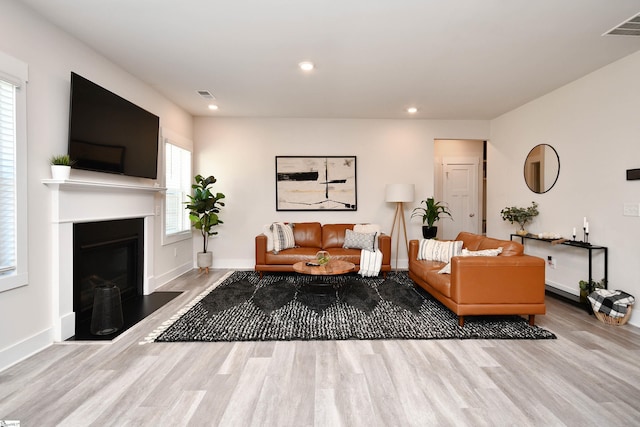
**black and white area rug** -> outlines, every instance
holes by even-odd
[[[555,334],[536,326],[530,326],[523,316],[465,316],[465,326],[459,328],[456,315],[412,282],[406,272],[390,272],[386,278],[362,278],[355,274],[336,276],[309,276],[292,273],[266,273],[262,279],[254,271],[236,271],[228,274],[184,308],[147,338],[146,342],[293,340],[403,339],[555,339]]]

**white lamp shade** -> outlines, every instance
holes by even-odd
[[[414,199],[415,188],[414,184],[387,184],[385,194],[385,202],[412,202]]]

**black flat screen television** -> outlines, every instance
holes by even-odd
[[[157,178],[159,117],[77,74],[72,72],[71,80],[69,143],[69,154],[74,163],[73,168],[155,179]]]

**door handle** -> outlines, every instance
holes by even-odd
[[[470,212],[469,217],[474,217],[475,215],[475,213],[471,213]]]

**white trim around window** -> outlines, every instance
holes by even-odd
[[[9,173],[12,177],[12,184],[14,188],[14,219],[9,219],[5,225],[13,230],[13,239],[3,239],[2,244],[7,244],[13,246],[14,254],[11,264],[0,276],[0,292],[11,290],[28,284],[27,247],[28,242],[27,229],[27,150],[26,105],[27,99],[26,95],[28,78],[28,66],[29,65],[0,51],[0,79],[7,83],[14,88],[14,120],[13,131],[15,166]]]
[[[168,245],[179,241],[191,239],[192,235],[191,225],[188,221],[184,222],[187,210],[182,207],[184,211],[185,217],[182,217],[183,222],[182,226],[178,226],[181,231],[171,233],[167,234],[167,225],[168,209],[173,209],[174,213],[176,209],[181,209],[180,202],[175,200],[171,204],[171,197],[176,195],[172,190],[175,184],[168,182],[167,175],[168,159],[167,144],[182,150],[173,150],[175,155],[175,151],[180,151],[182,155],[187,157],[186,162],[184,158],[177,169],[181,175],[178,180],[182,183],[182,193],[186,193],[190,194],[192,167],[192,142],[168,130],[163,129],[162,134],[162,142],[161,146],[162,154],[162,167],[161,186],[168,188],[162,200],[162,245]]]

